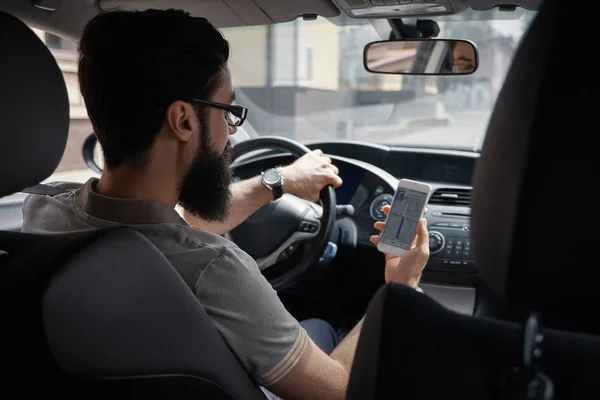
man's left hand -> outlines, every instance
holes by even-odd
[[[339,176],[339,171],[330,158],[324,155],[322,151],[318,149],[303,156],[290,165],[281,168],[284,179],[283,192],[294,194],[300,197],[314,201],[318,201],[320,197],[320,192],[325,186],[329,184],[336,188],[342,185],[342,180]]]

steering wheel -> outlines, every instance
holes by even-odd
[[[260,269],[275,290],[281,290],[292,286],[298,282],[311,266],[318,262],[326,247],[336,220],[336,196],[332,185],[327,185],[320,193],[320,205],[287,193],[264,206],[230,232],[227,236],[243,250],[255,259]],[[235,168],[235,160],[244,155],[257,150],[269,148],[291,153],[296,159],[311,151],[305,146],[288,138],[269,136],[264,136],[243,141],[233,145],[232,169]],[[290,255],[301,248],[304,250],[299,259],[291,266],[280,272],[277,266],[284,264]]]

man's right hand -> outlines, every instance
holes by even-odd
[[[306,351],[292,370],[280,380],[267,388],[279,397],[287,399],[345,399],[350,372],[363,320],[361,320],[356,326],[344,339],[328,357],[310,338]],[[421,272],[429,257],[429,238],[425,220],[419,222],[412,248],[401,257],[386,254],[385,278],[387,282],[397,282],[416,288],[419,282]],[[375,227],[381,232],[384,226],[384,222],[376,222]],[[371,237],[371,242],[377,245],[380,237],[376,235]],[[390,207],[386,206],[382,209],[386,217],[389,213]]]
[[[400,283],[415,288],[417,287],[420,279],[422,270],[427,262],[430,254],[429,247],[429,236],[426,224],[426,220],[422,218],[417,227],[416,235],[410,250],[401,257],[385,253],[386,264],[385,269],[385,277],[386,283],[393,282]],[[377,220],[374,225],[377,230],[382,231],[386,223]],[[373,235],[370,239],[371,243],[377,245],[380,240],[380,235]],[[382,210],[387,217],[391,207],[387,204]]]
[[[284,193],[290,193],[302,198],[314,201],[318,201],[320,197],[320,191],[327,185],[332,185],[335,189],[343,184],[342,180],[339,176],[339,169],[334,165],[329,157],[325,156],[322,150],[318,149],[304,155],[291,164],[281,168],[285,181],[283,187]]]

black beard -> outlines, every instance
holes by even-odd
[[[196,159],[184,179],[179,196],[179,204],[191,214],[204,220],[212,222],[224,222],[230,215],[231,194],[230,187],[232,180],[232,175],[230,167],[231,161],[231,151],[228,144],[222,153],[211,150],[209,146],[200,146]]]

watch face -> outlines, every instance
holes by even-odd
[[[279,183],[281,178],[279,173],[275,170],[268,170],[266,171],[265,171],[262,178],[264,183],[271,186],[271,185],[275,185]]]

